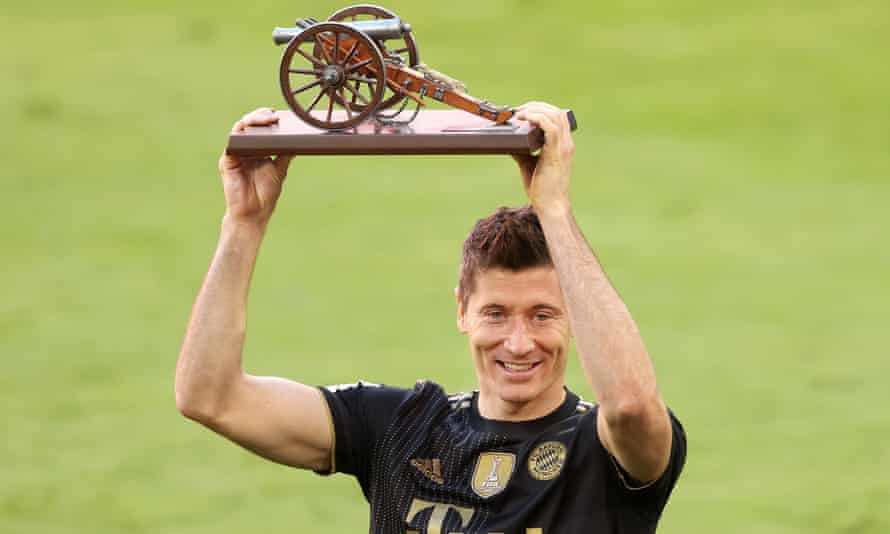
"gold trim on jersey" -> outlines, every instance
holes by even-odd
[[[327,399],[321,390],[316,390],[322,399],[328,419],[331,436],[330,461],[330,470],[323,474],[331,474],[336,473],[336,434],[334,421],[332,411]]]
[[[564,444],[558,441],[548,441],[540,444],[530,453],[528,460],[528,469],[531,476],[536,479],[544,481],[552,479],[559,475],[564,465],[566,458],[567,450]]]
[[[503,491],[506,487],[513,473],[516,461],[516,454],[501,452],[482,452],[478,457],[474,471],[471,487],[476,494],[483,498],[489,498]]]
[[[660,477],[657,478],[638,486],[635,486],[629,483],[622,470],[622,469],[617,460],[610,452],[609,457],[620,480],[627,490],[633,491],[637,491],[645,489],[656,483]]]

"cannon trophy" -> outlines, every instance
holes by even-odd
[[[287,45],[280,64],[280,84],[283,96],[291,110],[304,122],[321,129],[332,130],[353,128],[372,117],[380,123],[409,122],[414,119],[428,97],[447,105],[485,118],[496,124],[503,124],[516,113],[512,107],[497,106],[469,95],[464,84],[420,63],[417,46],[411,27],[392,12],[379,6],[363,4],[344,8],[331,15],[327,21],[306,18],[297,20],[295,27],[273,29],[273,41],[279,45]],[[410,102],[416,105],[413,114],[405,121],[396,120]]]

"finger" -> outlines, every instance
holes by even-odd
[[[561,120],[561,116],[566,114],[561,110],[551,106],[545,106],[535,104],[537,105],[531,105],[517,113],[517,118],[522,119],[523,116],[528,116],[528,114],[537,114],[549,117],[554,124],[558,124]]]
[[[254,125],[266,125],[278,121],[278,115],[270,108],[261,108],[248,113],[243,119],[248,126]]]
[[[511,154],[519,169],[524,182],[528,187],[535,173],[537,166],[538,157],[526,154]]]
[[[236,170],[241,167],[242,161],[238,158],[228,154],[223,153],[220,158],[218,163],[220,172],[225,173]]]
[[[535,110],[544,114],[551,118],[552,121],[556,124],[568,124],[567,119],[567,114],[564,110],[548,104],[542,104],[540,107],[536,107]]]
[[[529,111],[534,111],[544,113],[552,117],[555,122],[564,126],[566,132],[571,132],[571,125],[568,116],[568,112],[560,108],[544,102],[529,102],[516,109],[517,113],[524,110]]]
[[[542,156],[546,153],[553,154],[559,152],[564,142],[564,137],[560,127],[558,117],[543,113],[530,111],[526,111],[518,118],[525,120],[541,129],[544,135],[544,144],[542,148],[543,152],[538,155]]]
[[[274,114],[275,112],[274,108],[268,107],[259,107],[245,115],[245,117],[257,114],[261,115]]]
[[[249,114],[236,122],[232,128],[232,132],[239,132],[244,130],[248,127],[257,126],[266,126],[270,124],[276,123],[278,119],[277,115],[255,115]]]
[[[538,159],[534,156],[526,154],[510,154],[516,163],[524,170],[531,169],[533,170]]]
[[[569,113],[564,110],[560,110],[559,114],[562,124],[564,134],[570,136],[571,128],[571,124],[569,118]]]
[[[563,149],[568,151],[572,155],[574,152],[574,142],[572,132],[571,123],[569,119],[568,113],[562,113],[561,141]]]
[[[545,135],[557,135],[558,131],[558,126],[559,119],[554,114],[538,111],[528,110],[519,113],[517,116],[518,119],[526,121],[541,128],[545,133]],[[555,139],[553,136],[548,139]]]
[[[524,104],[520,106],[516,110],[522,110],[547,111],[561,111],[560,108],[548,103],[535,101],[531,101]]]
[[[518,107],[523,108],[532,106],[539,107],[547,107],[557,109],[554,105],[545,102],[537,101],[529,101]]]
[[[256,126],[265,126],[278,122],[278,115],[270,108],[259,108],[247,114],[238,121],[237,121],[233,127],[233,132],[242,131],[247,127]]]

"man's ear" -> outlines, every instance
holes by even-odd
[[[457,319],[456,321],[458,330],[463,334],[467,334],[466,323],[466,310],[461,298],[459,287],[455,287],[454,292],[456,300],[457,306]]]

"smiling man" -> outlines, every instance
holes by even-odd
[[[682,427],[666,407],[657,388],[654,369],[632,316],[610,283],[574,220],[568,192],[574,148],[564,112],[544,103],[522,105],[517,117],[543,128],[547,141],[539,157],[517,157],[530,207],[504,208],[477,223],[464,244],[457,295],[457,327],[468,339],[479,387],[477,392],[448,396],[436,383],[421,381],[411,390],[362,383],[316,388],[281,378],[252,376],[243,371],[242,360],[249,282],[265,229],[279,196],[289,160],[285,157],[249,159],[222,156],[220,166],[227,206],[217,250],[194,308],[176,371],[176,399],[180,412],[268,459],[325,474],[340,472],[355,475],[370,505],[370,532],[392,534],[445,534],[652,533],[685,462],[686,440]],[[598,404],[589,404],[565,388],[565,369],[573,338],[586,377]],[[276,122],[272,110],[257,110],[235,124],[235,129]]]

